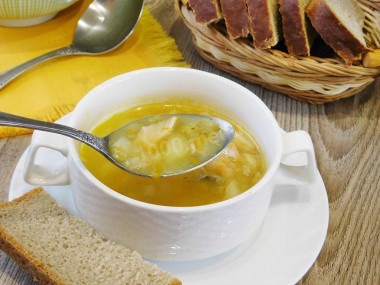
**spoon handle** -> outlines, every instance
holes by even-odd
[[[46,122],[23,117],[3,112],[0,112],[0,126],[9,126],[26,128],[55,133],[70,137],[74,139],[78,140],[94,148],[103,154],[107,154],[108,147],[108,143],[106,139],[72,128],[71,127],[55,123]]]
[[[71,46],[68,46],[52,51],[46,53],[28,61],[12,68],[0,73],[0,89],[1,89],[9,82],[30,68],[38,64],[39,63],[55,57],[74,54],[75,50]]]

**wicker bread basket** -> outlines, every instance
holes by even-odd
[[[288,95],[293,98],[315,104],[331,102],[356,94],[374,81],[380,74],[380,67],[365,68],[360,61],[356,61],[352,66],[346,66],[342,60],[336,57],[325,58],[313,56],[309,57],[298,57],[290,56],[286,52],[276,49],[263,50],[255,49],[251,41],[247,39],[232,40],[228,38],[223,22],[206,26],[196,23],[194,13],[179,0],[175,0],[177,8],[185,23],[192,33],[195,46],[202,57],[217,67],[249,82],[262,85],[267,88]],[[375,49],[380,48],[380,0],[356,0],[365,14],[365,21],[364,32],[368,47]]]

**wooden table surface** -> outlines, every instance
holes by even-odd
[[[217,69],[206,62],[197,54],[191,41],[191,36],[173,6],[173,0],[148,0],[147,5],[169,35],[173,37],[188,63],[194,68],[222,75],[240,83],[258,95],[273,112],[281,127],[287,131],[302,129],[309,132],[314,143],[318,167],[326,186],[329,200],[330,216],[329,227],[326,241],[318,258],[312,267],[299,283],[304,285],[308,284],[362,284],[375,285],[380,284],[380,124],[380,79],[355,96],[332,103],[321,105],[312,105],[298,101],[256,85],[245,83]],[[0,201],[7,201],[9,186],[14,169],[20,157],[30,142],[30,135],[0,139]],[[8,285],[23,284],[33,284],[33,278],[1,252],[0,257],[0,284]]]

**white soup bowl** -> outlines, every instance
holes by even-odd
[[[166,102],[172,98],[188,98],[223,113],[242,126],[254,136],[264,153],[267,164],[267,171],[260,181],[245,192],[228,200],[209,205],[189,207],[175,207],[154,205],[138,201],[119,194],[103,184],[92,175],[83,164],[79,154],[81,143],[59,135],[47,134],[45,139],[32,140],[25,169],[25,178],[28,183],[39,185],[55,185],[70,184],[76,206],[82,217],[107,237],[141,253],[146,258],[160,260],[172,260],[181,261],[205,258],[220,254],[234,248],[257,233],[268,209],[275,184],[293,184],[312,183],[315,176],[316,168],[313,146],[309,135],[303,131],[284,133],[280,128],[273,115],[263,102],[249,90],[223,77],[196,70],[183,68],[153,68],[127,73],[108,80],[91,91],[79,102],[71,115],[69,125],[84,131],[89,131],[114,113],[146,103]],[[49,173],[49,165],[36,165],[34,161],[35,152],[41,147],[46,147],[60,151],[67,157],[67,162],[60,171]],[[307,153],[307,165],[296,167],[289,167],[281,163],[282,159],[293,153]]]

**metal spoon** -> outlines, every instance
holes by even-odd
[[[151,177],[156,175],[133,171],[120,163],[110,152],[110,141],[115,141],[115,138],[120,137],[120,132],[124,132],[128,128],[134,129],[134,127],[144,125],[149,125],[149,122],[154,121],[158,118],[159,120],[174,116],[185,120],[198,121],[207,119],[219,126],[223,133],[222,138],[218,147],[218,151],[211,153],[196,165],[188,169],[175,169],[174,171],[166,173],[164,171],[159,177],[168,177],[183,174],[194,170],[201,167],[217,157],[219,155],[226,149],[233,139],[235,132],[233,126],[228,122],[219,118],[204,115],[194,114],[166,114],[150,116],[137,120],[131,122],[104,137],[100,137],[61,124],[45,122],[28,118],[18,116],[11,114],[0,112],[0,126],[7,126],[20,127],[38,130],[60,134],[80,141],[90,146],[100,153],[117,166],[126,171],[132,174],[145,177]]]
[[[68,55],[94,55],[104,53],[112,50],[116,48],[126,40],[132,33],[142,13],[144,4],[144,0],[96,0],[91,3],[82,16],[78,21],[73,40],[71,44],[65,47],[49,52],[31,60],[8,70],[4,72],[0,73],[0,90],[9,82],[28,69],[43,61],[56,57]]]

